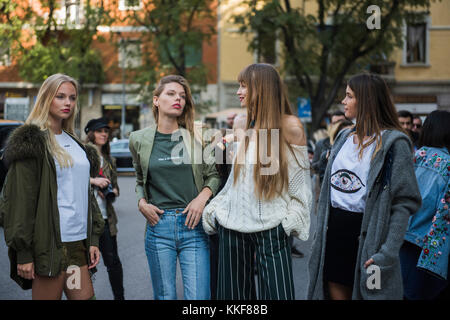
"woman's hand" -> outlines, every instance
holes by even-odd
[[[159,215],[163,214],[165,210],[162,210],[155,206],[146,202],[146,201],[143,197],[139,202],[138,207],[140,211],[152,226],[154,226],[158,223],[159,219]]]
[[[111,183],[109,179],[102,177],[98,177],[94,178],[90,178],[90,183],[102,189],[105,188]]]
[[[364,267],[367,269],[370,265],[374,263],[374,260],[371,258],[365,262]]]
[[[90,254],[90,263],[88,269],[92,269],[93,268],[99,263],[100,259],[100,255],[99,248],[95,246],[90,246],[89,252]]]
[[[30,280],[35,279],[34,264],[32,261],[31,263],[21,264],[17,264],[17,274],[21,277],[25,279],[29,279]]]
[[[209,188],[204,188],[200,194],[190,202],[182,213],[187,213],[185,225],[190,229],[194,229],[196,227],[200,220],[207,201],[211,197],[212,193]]]

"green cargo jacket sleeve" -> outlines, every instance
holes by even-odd
[[[23,264],[33,262],[32,238],[34,233],[36,208],[38,199],[39,185],[39,178],[36,174],[40,171],[38,168],[38,160],[34,158],[30,158],[13,162],[9,169],[5,183],[5,187],[2,193],[2,205],[8,206],[7,210],[3,210],[4,214],[4,225],[5,239],[7,246],[13,248],[17,253],[17,264]],[[6,183],[9,181],[13,183]]]
[[[105,223],[96,199],[95,198],[94,191],[91,187],[90,190],[91,206],[90,210],[92,210],[92,231],[90,245],[93,246],[99,247],[99,241],[100,237],[103,233],[104,229],[104,225]]]

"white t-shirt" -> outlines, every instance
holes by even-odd
[[[59,135],[55,135],[57,141],[71,156],[73,160],[73,167],[65,168],[61,168],[55,158],[57,178],[57,197],[60,220],[61,242],[69,242],[83,240],[87,238],[88,195],[90,172],[90,164],[83,149],[66,132]]]
[[[105,220],[109,217],[107,217],[106,204],[106,199],[101,198],[98,193],[99,192],[99,188],[97,186],[94,193],[100,210],[102,215]],[[103,167],[103,161],[104,161],[102,156],[100,156],[101,162],[101,167]]]
[[[367,190],[367,181],[370,168],[370,163],[372,155],[376,145],[376,141],[372,143],[364,150],[362,159],[359,159],[359,153],[358,144],[353,144],[353,135],[350,135],[341,148],[332,165],[331,176],[331,206],[353,212],[364,212]]]

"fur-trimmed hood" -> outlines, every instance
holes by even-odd
[[[41,130],[38,126],[26,124],[19,127],[14,130],[11,134],[8,140],[4,153],[5,159],[9,162],[31,158],[42,158],[46,151],[46,132]]]
[[[22,160],[32,158],[42,159],[47,151],[46,142],[47,136],[47,132],[42,130],[37,126],[33,124],[26,124],[19,127],[13,131],[9,138],[4,153],[6,161],[10,163],[14,161]],[[97,151],[94,147],[84,144],[76,137],[68,133],[85,151],[90,164],[90,173],[91,177],[96,177],[100,169],[100,160]]]

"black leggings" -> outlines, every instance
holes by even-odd
[[[116,300],[124,300],[123,275],[122,265],[118,255],[117,242],[117,236],[111,236],[108,220],[105,220],[105,226],[104,231],[99,241],[99,247],[104,263],[107,268],[107,270],[115,301]]]

